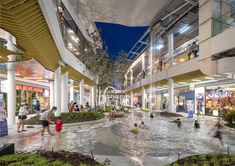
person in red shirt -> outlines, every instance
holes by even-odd
[[[55,129],[57,133],[57,136],[58,134],[60,138],[61,136],[62,125],[63,123],[61,117],[59,116],[56,122],[56,128]]]

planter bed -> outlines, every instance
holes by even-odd
[[[3,166],[19,166],[23,165],[32,166],[101,166],[101,164],[94,160],[89,156],[84,155],[79,153],[63,151],[55,151],[57,152],[49,151],[39,151],[35,153],[26,153],[10,155],[0,156],[0,165]]]
[[[217,154],[213,153],[211,154],[207,154],[195,155],[183,158],[178,161],[176,161],[173,163],[166,166],[234,166],[235,164],[235,155]]]

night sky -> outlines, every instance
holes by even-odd
[[[114,60],[118,54],[121,50],[123,50],[128,53],[130,50],[138,40],[143,34],[146,31],[147,27],[129,27],[117,24],[105,23],[101,23],[97,22],[96,24],[98,29],[101,29],[101,36],[105,44],[108,48],[108,51]]]

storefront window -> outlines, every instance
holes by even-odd
[[[224,110],[228,110],[233,109],[235,108],[235,97],[234,95],[235,91],[235,87],[228,87],[224,88],[218,87],[208,87],[206,90],[206,115],[221,116]]]
[[[195,88],[195,114],[205,114],[205,88],[203,87],[197,87],[199,88]]]

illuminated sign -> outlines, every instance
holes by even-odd
[[[16,90],[30,91],[34,92],[38,92],[42,93],[44,91],[42,90],[44,89],[35,87],[20,85],[16,85]]]
[[[224,90],[220,88],[221,89],[216,90],[214,94],[213,92],[207,94],[207,95],[209,98],[213,98],[214,96],[214,98],[225,97],[231,97],[233,92],[226,90]]]

